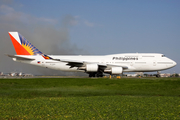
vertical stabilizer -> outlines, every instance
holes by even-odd
[[[17,55],[40,55],[43,53],[40,51],[28,41],[20,34],[17,32],[9,32],[10,37],[15,49]]]

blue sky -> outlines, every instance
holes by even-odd
[[[180,58],[179,53],[180,49],[179,45],[180,41],[180,1],[178,0],[127,0],[116,0],[112,1],[106,0],[76,0],[78,1],[70,0],[6,0],[2,0],[0,3],[0,34],[5,45],[1,46],[1,51],[6,51],[10,54],[15,53],[13,49],[4,47],[11,44],[7,31],[18,31],[43,52],[50,54],[80,54],[101,55],[121,53],[133,53],[137,52],[142,53],[162,53],[179,63],[180,63]],[[177,66],[164,72],[175,72],[180,73],[179,64]],[[4,66],[3,61],[7,62],[9,58],[5,58],[0,61],[0,72]],[[13,66],[17,65],[14,63],[9,63]],[[22,70],[16,68],[16,70]],[[0,54],[5,54],[1,52]]]

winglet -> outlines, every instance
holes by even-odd
[[[15,49],[15,50],[18,56],[19,55],[40,55],[43,53],[40,51],[28,41],[20,34],[17,32],[9,32],[10,37]]]

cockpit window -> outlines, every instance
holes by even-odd
[[[162,55],[162,57],[165,57],[165,55]]]

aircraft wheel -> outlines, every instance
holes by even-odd
[[[155,76],[158,78],[161,76],[158,74]]]
[[[104,74],[101,73],[97,74],[97,77],[103,77],[103,75]]]
[[[96,77],[96,73],[91,73],[90,72],[89,77]]]
[[[89,74],[89,77],[92,77],[92,74]]]

